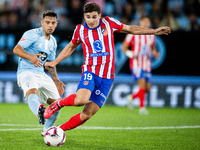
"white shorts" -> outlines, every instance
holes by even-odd
[[[51,98],[52,99],[56,99],[60,98],[60,96],[58,92],[57,88],[54,82],[51,77],[44,73],[45,74],[40,74],[29,71],[25,71],[17,75],[17,78],[18,86],[21,87],[24,93],[24,96],[27,101],[26,92],[29,90],[34,88],[38,89],[39,93],[40,100],[44,103],[47,103],[47,99]]]

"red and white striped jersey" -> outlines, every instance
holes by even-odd
[[[119,32],[123,29],[123,24],[117,20],[111,17],[102,17],[100,20],[99,26],[93,29],[89,28],[86,23],[83,25],[77,25],[74,31],[74,33],[72,39],[72,43],[74,44],[78,44],[82,43],[83,52],[84,56],[84,63],[82,66],[82,72],[86,71],[90,71],[97,75],[97,76],[108,79],[113,79],[115,76],[115,58],[114,37],[114,32]]]
[[[139,68],[138,67],[144,70],[145,71],[150,72],[151,70],[151,58],[150,58],[152,50],[152,46],[156,45],[155,44],[155,35],[137,35],[127,34],[127,35],[124,41],[125,42],[130,46],[131,46],[131,50],[138,56],[135,58],[131,58],[130,61],[130,67],[131,69],[135,68]]]

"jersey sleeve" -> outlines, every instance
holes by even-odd
[[[121,31],[123,28],[123,24],[121,22],[114,18],[110,17],[107,17],[105,18],[110,20],[110,24],[112,27],[114,32],[121,32]]]
[[[22,35],[22,36],[19,42],[17,43],[24,49],[28,47],[37,40],[38,36],[39,36],[37,32],[40,32],[35,29],[27,31]]]
[[[80,28],[81,25],[77,25],[74,31],[72,38],[72,40],[71,40],[73,44],[77,44],[76,45],[81,43],[82,42],[80,36],[79,32]]]

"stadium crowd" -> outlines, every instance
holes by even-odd
[[[126,24],[133,24],[138,25],[141,15],[148,15],[151,19],[153,23],[152,27],[156,28],[160,26],[169,26],[172,31],[200,31],[200,0],[136,0],[66,0],[4,0],[0,0],[0,29],[32,28],[39,27],[42,14],[45,10],[50,9],[58,13],[58,29],[67,30],[73,30],[77,24],[83,23],[83,7],[85,3],[91,1],[98,2],[102,9],[102,16],[112,16],[117,19]]]

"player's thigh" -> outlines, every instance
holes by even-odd
[[[89,102],[89,99],[91,95],[91,91],[88,89],[82,88],[78,90],[76,94],[75,103],[74,101],[75,105],[83,105]]]
[[[26,97],[26,93],[31,90],[34,89],[34,91],[36,90],[37,92],[38,86],[38,82],[36,78],[34,73],[29,71],[24,71],[26,72],[23,72],[18,75],[17,76],[17,82],[19,87],[21,87],[24,93],[25,98]],[[38,93],[33,93],[36,94]]]
[[[84,103],[84,104],[88,102],[92,92],[94,90],[95,86],[95,76],[92,72],[86,71],[85,73],[84,71],[81,77],[81,79],[78,85],[77,92],[75,100],[75,104],[77,104]]]

